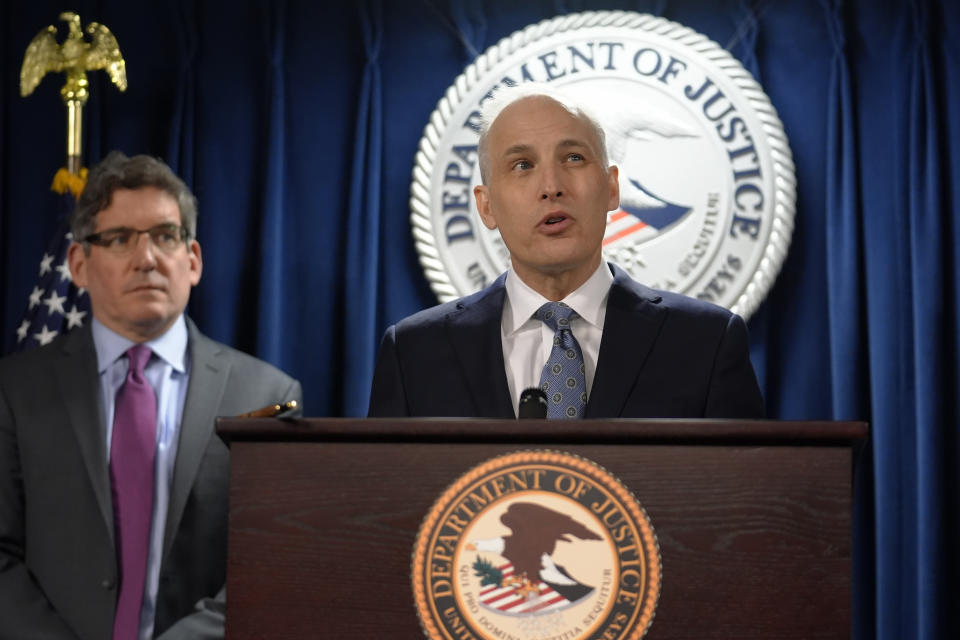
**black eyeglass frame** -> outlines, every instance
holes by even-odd
[[[179,237],[176,244],[185,243],[190,239],[190,233],[186,227],[171,223],[162,223],[146,229],[137,229],[129,227],[115,227],[90,234],[80,241],[84,243],[115,251],[119,248],[119,253],[124,253],[130,251],[138,245],[140,234],[147,234],[154,246],[162,250],[174,250],[176,246],[165,247],[155,239],[154,235],[166,232]],[[123,235],[128,234],[132,242],[128,241],[119,246],[112,244],[111,234],[119,234]]]

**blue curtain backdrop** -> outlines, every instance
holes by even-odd
[[[869,420],[873,437],[857,468],[855,636],[894,640],[960,638],[957,604],[960,600],[958,407],[960,230],[960,3],[944,0],[591,1],[437,0],[334,2],[256,0],[248,2],[37,0],[0,5],[0,337],[10,351],[45,247],[57,227],[57,200],[48,186],[63,157],[65,124],[57,80],[48,77],[28,99],[18,97],[19,68],[29,39],[67,8],[113,29],[127,60],[130,88],[122,95],[99,73],[85,114],[87,166],[112,149],[163,156],[192,187],[200,201],[199,235],[206,267],[188,311],[209,335],[273,362],[302,380],[309,415],[362,415],[379,335],[389,323],[434,303],[411,241],[408,201],[413,158],[427,118],[450,83],[476,55],[520,27],[566,12],[623,8],[660,15],[700,31],[730,50],[760,80],[784,122],[796,163],[799,207],[792,246],[777,283],[750,322],[753,355],[771,418]]]

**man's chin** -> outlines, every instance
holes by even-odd
[[[152,339],[164,333],[173,323],[179,314],[171,315],[168,309],[140,309],[138,314],[129,318],[127,324],[134,333],[146,340]]]
[[[601,261],[593,258],[586,260],[582,256],[573,257],[563,254],[564,255],[546,256],[532,267],[543,276],[557,277],[574,272],[588,271],[590,272],[594,271]]]
[[[143,287],[134,289],[127,292],[127,296],[131,297],[147,299],[166,299],[169,295],[167,290],[159,287]]]

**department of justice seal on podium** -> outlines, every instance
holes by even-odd
[[[603,247],[604,258],[621,266],[636,280],[654,288],[670,290],[722,305],[746,318],[759,306],[780,270],[792,236],[796,194],[792,154],[776,111],[756,80],[730,53],[708,38],[680,24],[642,13],[599,11],[565,15],[528,26],[486,50],[454,80],[430,117],[416,155],[410,198],[412,233],[425,275],[440,301],[448,301],[484,288],[509,266],[509,254],[497,232],[481,225],[472,191],[480,182],[477,147],[481,109],[486,100],[505,87],[534,82],[551,84],[588,106],[604,127],[611,161],[619,167],[621,206],[609,213]]]
[[[488,460],[465,473],[437,500],[423,522],[415,543],[412,565],[412,584],[417,611],[426,636],[434,640],[578,640],[597,637],[607,640],[636,640],[642,638],[653,622],[661,586],[661,562],[658,544],[651,522],[633,494],[613,476],[595,463],[571,454],[547,451],[520,451]]]

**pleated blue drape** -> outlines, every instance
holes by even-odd
[[[909,104],[909,146],[907,154],[910,256],[912,335],[907,337],[912,344],[912,365],[906,375],[912,375],[914,392],[913,421],[916,426],[914,466],[908,469],[915,474],[915,483],[905,482],[911,495],[906,496],[902,504],[914,506],[912,516],[899,519],[908,526],[905,538],[912,543],[911,556],[906,562],[908,583],[914,586],[916,608],[904,607],[914,618],[905,620],[904,633],[915,629],[919,638],[934,638],[951,602],[944,589],[948,568],[941,562],[948,557],[947,541],[944,536],[945,513],[940,502],[944,494],[944,471],[947,467],[942,448],[948,417],[952,417],[956,428],[956,413],[946,408],[943,382],[957,376],[956,335],[951,330],[956,313],[956,299],[945,295],[952,278],[946,268],[951,261],[951,248],[944,241],[950,234],[941,234],[944,208],[942,189],[943,159],[938,142],[944,133],[934,70],[931,35],[933,17],[930,8],[922,3],[913,3],[909,24],[911,29]]]
[[[352,177],[350,188],[349,221],[345,259],[346,273],[350,275],[351,285],[344,297],[345,339],[348,354],[344,375],[347,380],[368,380],[372,378],[374,360],[381,328],[377,324],[377,305],[380,270],[379,265],[383,128],[383,101],[379,61],[383,39],[383,14],[381,0],[367,0],[360,3],[363,44],[366,56],[357,112]],[[369,397],[368,388],[363,385],[350,385],[346,390],[344,405],[348,415],[364,415]]]
[[[268,98],[266,106],[266,140],[265,169],[259,235],[259,289],[256,296],[257,324],[257,353],[263,353],[270,361],[283,362],[281,355],[287,335],[283,328],[285,308],[284,301],[288,296],[288,288],[296,287],[287,278],[287,263],[290,257],[285,249],[287,207],[286,198],[286,133],[288,122],[285,107],[285,73],[286,1],[279,0],[268,5],[263,23],[265,46],[268,56],[265,85]]]
[[[862,232],[862,214],[857,196],[856,131],[854,125],[854,109],[846,53],[846,43],[840,3],[830,0],[821,0],[832,54],[828,89],[826,142],[827,148],[825,237],[828,283],[826,291],[830,333],[830,371],[832,417],[842,420],[864,419],[870,410],[861,404],[867,382],[862,303],[863,260],[860,239]],[[873,586],[875,582],[873,555],[871,476],[865,471],[872,466],[868,449],[859,451],[855,476],[855,516],[853,573],[855,588],[853,596],[853,625],[855,638],[872,638],[874,631]]]
[[[194,3],[188,1],[178,3],[173,9],[176,24],[177,49],[180,53],[178,60],[179,66],[175,88],[169,136],[166,151],[163,156],[172,169],[193,189],[195,188],[195,159],[194,155],[195,135],[195,115],[196,103],[195,70],[198,45],[197,22],[193,13]]]

